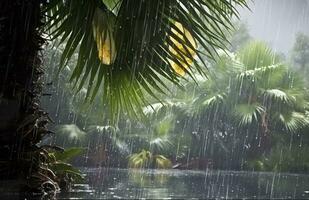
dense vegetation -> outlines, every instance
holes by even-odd
[[[286,60],[271,50],[265,43],[257,41],[250,41],[250,37],[246,31],[237,32],[237,28],[235,33],[231,36],[232,46],[227,52],[219,53],[219,59],[215,62],[208,62],[209,69],[204,71],[208,78],[201,77],[197,72],[193,72],[195,79],[182,80],[183,89],[167,84],[171,91],[170,95],[161,96],[161,101],[148,97],[151,105],[144,107],[143,112],[147,118],[142,121],[131,118],[124,112],[117,123],[112,125],[103,114],[109,108],[101,104],[97,97],[94,101],[94,105],[83,108],[83,96],[79,94],[71,98],[70,85],[64,86],[59,95],[46,102],[59,100],[58,105],[63,106],[54,115],[61,112],[61,123],[70,125],[60,125],[56,128],[59,134],[52,142],[69,147],[77,146],[82,147],[95,147],[86,154],[90,157],[76,159],[75,164],[86,166],[142,167],[161,168],[200,169],[211,168],[220,169],[253,170],[305,172],[309,169],[309,162],[303,155],[308,151],[309,101],[307,80],[300,75],[295,54],[300,51],[296,49],[302,41],[296,40],[291,60]],[[238,29],[245,30],[245,25],[241,24]],[[243,38],[241,45],[237,38]],[[53,77],[50,72],[49,80]]]
[[[67,154],[61,147],[50,145],[41,145],[48,135],[55,134],[46,127],[52,121],[48,113],[40,108],[40,96],[49,97],[50,93],[42,93],[43,86],[47,85],[54,87],[53,83],[45,83],[42,78],[44,71],[42,65],[42,57],[39,53],[42,48],[51,41],[56,50],[62,46],[58,72],[68,72],[64,77],[70,76],[73,92],[78,93],[84,101],[84,106],[88,103],[107,106],[103,113],[109,113],[109,120],[114,126],[124,111],[127,116],[141,119],[145,117],[142,107],[149,103],[146,96],[159,100],[159,96],[170,92],[168,83],[182,87],[181,80],[194,76],[194,69],[202,75],[206,65],[204,58],[214,60],[218,49],[224,49],[228,40],[225,34],[233,28],[231,22],[234,17],[240,17],[236,7],[247,7],[246,0],[218,0],[214,1],[194,0],[156,0],[152,1],[138,0],[133,4],[128,0],[64,0],[52,0],[48,1],[34,0],[5,0],[0,2],[0,81],[1,85],[0,102],[0,129],[1,135],[0,178],[16,180],[18,186],[12,189],[30,192],[29,195],[42,195],[48,198],[53,198],[62,181],[70,180],[76,171],[62,160],[57,158],[56,153]],[[105,156],[106,149],[115,146],[102,144],[97,145],[95,150]],[[117,140],[117,128],[113,127],[114,131],[102,135],[110,140]],[[94,126],[93,132],[106,132],[106,128]],[[146,151],[151,158],[166,158]],[[60,76],[57,86],[63,88],[63,80]],[[55,111],[62,111],[59,104],[55,104]],[[62,93],[58,95],[62,100],[65,95]],[[58,90],[68,94],[72,91]],[[75,113],[69,118],[77,119]],[[87,120],[82,119],[85,127]]]
[[[245,25],[239,24],[237,33],[229,37],[235,25],[232,20],[239,17],[237,7],[247,7],[246,0],[216,0],[212,1],[198,0],[138,0],[135,5],[128,0],[52,0],[48,1],[32,0],[1,1],[0,31],[0,81],[1,85],[0,102],[0,130],[1,134],[0,177],[6,179],[15,179],[23,190],[31,191],[30,195],[37,194],[52,198],[60,187],[68,190],[71,182],[83,179],[81,172],[72,166],[103,166],[133,168],[225,169],[306,172],[309,164],[307,158],[302,155],[308,152],[308,81],[306,77],[308,65],[308,39],[306,35],[299,34],[291,54],[291,59],[286,59],[274,52],[263,42],[251,41]],[[40,108],[41,100],[47,107],[47,112]],[[56,125],[48,127],[53,118]],[[43,57],[38,53],[45,48]],[[42,78],[46,70],[46,79]],[[46,67],[44,72],[42,61]],[[55,133],[54,137],[46,138]]]

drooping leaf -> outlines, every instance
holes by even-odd
[[[75,147],[73,148],[68,148],[66,149],[62,152],[57,152],[53,153],[57,161],[67,162],[74,158],[75,157],[82,154],[85,150],[86,149],[82,148]]]
[[[206,63],[202,57],[215,58],[217,49],[224,49],[227,40],[224,29],[232,29],[231,18],[238,15],[236,6],[247,6],[246,1],[242,0],[234,0],[230,1],[222,0],[207,1],[201,0],[153,0],[149,1],[139,0],[133,3],[129,0],[83,0],[79,1],[71,0],[51,0],[47,5],[46,11],[48,15],[48,29],[54,38],[61,38],[61,43],[67,43],[61,58],[60,69],[64,68],[72,56],[74,52],[78,52],[78,59],[70,80],[75,84],[77,93],[83,88],[87,88],[86,100],[91,102],[97,94],[101,94],[103,101],[110,106],[110,113],[113,121],[117,119],[118,113],[125,112],[134,117],[143,118],[143,113],[141,108],[147,104],[144,94],[147,93],[151,96],[157,98],[156,92],[162,93],[167,87],[166,83],[161,80],[166,80],[176,85],[180,85],[179,79],[184,73],[193,78],[192,70],[189,66],[193,64],[198,72],[202,73]],[[203,66],[197,61],[202,60]],[[200,50],[195,50],[198,44]]]

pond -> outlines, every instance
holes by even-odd
[[[207,199],[211,198],[220,199],[235,199],[233,198],[250,199],[309,199],[309,175],[275,173],[261,172],[229,171],[208,170],[204,171],[178,170],[135,170],[107,168],[82,169],[87,175],[87,184],[75,184],[71,192],[58,194],[58,199],[137,199]]]

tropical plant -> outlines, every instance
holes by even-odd
[[[196,49],[197,42],[207,57],[213,58],[217,48],[224,48],[225,36],[221,30],[231,28],[231,16],[238,16],[236,6],[247,6],[244,0],[224,1],[214,1],[208,2],[200,0],[180,1],[176,2],[163,0],[145,1],[141,0],[133,4],[126,0],[111,1],[99,0],[77,2],[69,0],[67,1],[53,0],[46,8],[49,14],[48,29],[53,37],[61,37],[60,43],[67,42],[60,64],[63,69],[77,48],[79,53],[78,60],[70,80],[75,84],[78,92],[88,80],[87,94],[85,98],[93,100],[102,85],[103,99],[111,105],[111,112],[114,117],[124,108],[128,112],[141,113],[141,106],[146,104],[142,90],[156,98],[154,90],[163,93],[169,90],[161,80],[165,79],[179,86],[179,77],[186,73],[192,76],[191,63],[195,64],[196,68],[201,72],[202,67],[196,60],[202,56],[202,51]]]
[[[302,130],[309,125],[306,115],[308,108],[308,94],[304,87],[303,82],[298,78],[298,74],[290,71],[287,67],[271,49],[261,42],[252,42],[236,53],[223,54],[217,62],[212,65],[207,73],[209,78],[205,80],[201,80],[197,86],[189,82],[186,86],[189,92],[183,92],[191,97],[191,101],[186,102],[187,106],[186,113],[188,117],[179,124],[186,124],[175,129],[176,130],[182,130],[192,134],[192,138],[194,142],[190,153],[201,156],[212,157],[217,163],[222,161],[215,159],[225,157],[226,166],[216,166],[219,167],[227,167],[240,168],[241,161],[237,158],[244,158],[246,154],[251,152],[251,157],[255,157],[263,153],[269,152],[273,142],[271,141],[272,135],[282,133],[295,134]],[[236,166],[232,163],[236,162]]]
[[[1,12],[0,15],[0,82],[1,87],[0,102],[0,144],[0,158],[1,162],[0,167],[0,173],[1,179],[22,179],[26,184],[21,183],[19,188],[25,188],[39,194],[49,193],[53,197],[55,189],[59,186],[48,176],[41,173],[47,154],[43,147],[37,145],[43,137],[52,134],[47,128],[47,124],[51,121],[47,113],[40,109],[40,97],[43,85],[42,78],[44,71],[41,65],[41,60],[38,53],[45,40],[42,36],[42,22],[41,1],[37,0],[23,1],[6,1],[0,1]]]
[[[86,140],[87,133],[79,128],[77,125],[73,124],[64,124],[62,125],[58,125],[55,129],[56,132],[58,133],[56,137],[54,137],[55,141],[56,144],[65,147],[75,146],[79,146],[85,143],[85,138]]]
[[[76,87],[77,91],[86,85],[86,98],[92,100],[101,88],[104,102],[110,104],[110,111],[114,120],[123,108],[130,113],[135,113],[142,110],[141,104],[144,104],[143,90],[155,97],[154,90],[164,92],[165,85],[161,83],[163,78],[179,86],[180,74],[186,73],[192,75],[190,66],[193,62],[200,72],[201,67],[197,60],[202,54],[200,50],[196,49],[196,44],[201,49],[205,49],[208,57],[214,58],[215,48],[222,48],[226,38],[221,29],[230,28],[230,21],[234,15],[238,16],[236,6],[246,6],[246,2],[242,0],[229,1],[225,0],[208,1],[200,0],[183,0],[179,1],[165,0],[148,1],[139,0],[133,4],[128,0],[111,1],[107,0],[53,0],[49,1],[31,0],[27,1],[19,0],[14,1],[6,0],[0,2],[0,25],[1,29],[0,36],[0,68],[1,100],[0,104],[1,124],[1,175],[13,177],[31,177],[43,163],[39,158],[33,163],[34,159],[26,159],[25,154],[32,154],[38,156],[37,151],[42,153],[43,149],[37,150],[36,144],[46,135],[51,134],[46,127],[49,120],[46,113],[39,108],[39,97],[43,83],[41,77],[43,71],[38,53],[47,37],[43,36],[43,30],[50,31],[51,39],[60,38],[60,43],[66,43],[60,64],[63,69],[78,48],[78,59],[70,79]]]
[[[281,145],[276,145],[271,151],[269,155],[262,156],[261,158],[247,161],[247,168],[252,170],[261,171],[269,171],[286,172],[301,173],[308,172],[309,168],[309,161],[307,156],[303,156],[309,152],[308,146],[304,146],[294,145],[290,148],[288,146],[280,144]]]
[[[239,169],[244,167],[240,159],[248,157],[256,158],[263,154],[268,154],[277,140],[274,136],[282,137],[286,134],[296,135],[309,125],[307,116],[308,108],[308,96],[302,81],[298,78],[298,74],[288,69],[286,64],[262,42],[251,42],[235,53],[223,53],[218,61],[212,64],[207,73],[209,79],[200,79],[197,86],[192,78],[184,84],[185,90],[176,89],[172,95],[165,99],[164,103],[156,102],[144,108],[144,111],[151,123],[141,130],[132,130],[137,134],[136,138],[140,141],[144,134],[146,138],[152,138],[157,141],[154,136],[160,136],[157,131],[162,129],[161,133],[167,133],[168,138],[172,143],[174,152],[164,151],[157,151],[179,162],[189,162],[188,158],[205,160],[210,158],[214,160],[215,167]],[[134,146],[141,147],[132,151],[137,152],[146,149],[153,153],[147,142],[142,144],[133,142]],[[223,156],[225,161],[220,160]]]
[[[68,148],[79,147],[87,149],[87,154],[85,155],[79,156],[79,158],[75,160],[74,164],[78,166],[111,166],[124,166],[127,164],[124,164],[127,156],[131,153],[129,146],[123,139],[119,132],[118,128],[111,126],[107,126],[91,125],[82,130],[75,124],[67,124],[63,125],[59,125],[55,128],[58,134],[57,137],[51,138],[53,139],[52,143]],[[50,142],[49,140],[44,143]]]
[[[143,150],[139,153],[136,153],[129,156],[128,166],[131,168],[149,168],[147,167],[155,168],[159,168],[164,169],[173,167],[171,161],[162,155],[154,155],[149,151]]]
[[[291,62],[292,62],[295,69],[300,72],[304,81],[306,83],[307,89],[308,87],[308,78],[307,80],[309,69],[309,58],[308,60],[309,52],[309,36],[305,34],[301,33],[297,33],[299,34],[296,34],[296,38],[292,49],[291,56]]]
[[[306,67],[308,67],[309,61],[308,56],[309,58],[309,36],[302,33],[298,33],[296,36],[295,42],[293,48],[292,54],[292,58],[297,67],[298,65],[302,71],[306,71]]]
[[[82,154],[84,150],[85,149],[79,148],[70,148],[60,152],[55,152],[49,153],[48,166],[55,174],[55,178],[59,184],[60,188],[64,190],[68,190],[71,188],[71,184],[75,182],[80,182],[84,180],[84,177],[81,171],[70,164],[68,162],[72,160],[73,158]]]
[[[126,162],[126,158],[131,152],[131,150],[128,143],[122,139],[121,134],[117,128],[112,126],[90,126],[85,130],[87,130],[88,136],[87,144],[90,148],[88,154],[89,159],[96,163],[100,166],[113,166],[120,167],[125,166]],[[100,152],[103,150],[104,152],[104,156],[103,158]]]

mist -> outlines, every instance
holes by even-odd
[[[240,19],[247,23],[250,34],[254,39],[262,40],[267,42],[275,51],[280,52],[287,54],[291,49],[293,45],[295,38],[296,33],[301,32],[309,35],[309,0],[256,0],[249,3],[250,10],[246,9],[240,9],[241,16]]]

